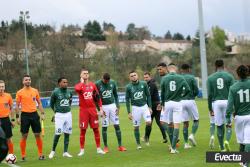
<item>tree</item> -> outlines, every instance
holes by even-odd
[[[102,31],[100,24],[96,21],[94,20],[93,22],[89,21],[84,27],[83,33],[83,37],[89,39],[87,40],[97,41],[101,41],[105,40],[105,38]]]
[[[164,35],[164,39],[172,39],[172,35],[170,31],[168,30],[166,34]]]
[[[109,31],[110,30],[115,31],[115,26],[111,23],[109,23],[103,22],[103,30],[105,31]]]
[[[184,36],[180,33],[178,32],[174,34],[172,39],[175,40],[184,40]]]
[[[135,24],[133,23],[129,23],[131,24],[128,24],[126,32],[128,35],[128,40],[132,40],[136,39],[135,28]]]
[[[217,26],[216,26],[212,28],[213,38],[214,43],[218,46],[223,50],[225,50],[225,44],[226,36],[224,30]]]
[[[150,39],[151,37],[151,33],[148,29],[148,28],[144,26],[145,27],[136,27],[134,23],[130,23],[127,27],[126,33],[128,34],[128,40],[139,40]]]
[[[191,41],[191,38],[189,34],[186,38],[187,41]]]

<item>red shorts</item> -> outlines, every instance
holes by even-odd
[[[98,128],[99,124],[98,120],[98,116],[97,112],[95,108],[90,108],[86,109],[86,108],[84,109],[80,109],[79,116],[79,127],[83,129],[87,129],[88,128],[88,124],[90,124],[91,129]]]

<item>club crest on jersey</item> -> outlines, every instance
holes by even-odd
[[[134,95],[134,99],[137,100],[144,98],[143,97],[143,91],[139,91],[141,92],[136,92]]]
[[[102,97],[105,98],[110,98],[112,93],[112,91],[111,90],[107,90],[102,92]]]
[[[142,84],[141,86],[142,90],[144,87]]]
[[[92,99],[92,94],[94,93],[90,92],[84,92],[83,95],[84,99]]]
[[[65,107],[65,106],[69,106],[69,100],[68,99],[64,99],[60,101],[60,106]]]

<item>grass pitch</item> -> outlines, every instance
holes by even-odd
[[[79,149],[79,139],[78,116],[78,107],[72,107],[73,119],[73,133],[70,137],[69,153],[73,155],[73,158],[66,158],[62,157],[63,151],[63,134],[61,137],[57,146],[56,155],[52,160],[48,159],[48,155],[51,151],[54,133],[54,123],[50,122],[53,113],[51,109],[46,109],[45,131],[45,135],[43,139],[44,145],[44,153],[46,156],[46,160],[39,162],[38,157],[36,143],[30,128],[29,136],[27,142],[27,162],[20,162],[21,157],[20,154],[19,142],[21,135],[19,132],[19,126],[16,126],[13,130],[14,151],[18,161],[15,165],[23,167],[33,167],[37,166],[42,167],[76,167],[80,166],[93,167],[150,167],[154,166],[159,167],[168,166],[179,167],[183,166],[188,167],[199,167],[208,166],[212,167],[223,166],[227,167],[236,166],[240,166],[237,164],[207,164],[205,158],[206,151],[210,150],[208,146],[209,140],[209,122],[207,101],[203,100],[197,100],[197,103],[200,115],[200,125],[197,134],[196,133],[197,146],[188,150],[183,149],[183,143],[182,126],[180,131],[181,147],[177,150],[181,153],[173,155],[168,152],[168,144],[163,144],[160,131],[154,120],[150,141],[150,146],[148,147],[142,142],[143,150],[136,150],[136,144],[134,136],[132,123],[128,118],[127,113],[125,109],[125,105],[121,105],[120,116],[120,123],[122,134],[122,143],[127,149],[126,153],[117,151],[117,140],[113,126],[109,126],[108,131],[108,141],[110,152],[105,155],[96,155],[96,148],[93,135],[93,131],[89,128],[86,134],[85,151],[85,155],[82,157],[78,157]],[[234,130],[230,144],[233,151],[238,151],[238,144],[236,143]],[[142,137],[144,134],[144,124],[142,124],[140,130]],[[219,150],[217,138],[215,138],[216,150]],[[190,125],[189,132],[191,131],[192,122]],[[0,164],[0,166],[7,166],[7,164]]]

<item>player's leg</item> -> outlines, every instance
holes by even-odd
[[[195,139],[195,135],[198,129],[199,125],[199,115],[197,106],[194,100],[189,100],[188,106],[189,104],[188,110],[189,116],[193,121],[192,130],[190,136],[188,138],[190,142],[191,142],[193,146],[196,146],[197,144]]]
[[[169,112],[173,112],[170,110],[172,110],[170,102],[165,102],[163,110],[161,112],[160,121],[162,126],[165,131],[167,131],[168,137],[169,135],[170,143],[172,143],[172,129],[170,132],[169,126],[170,122],[169,124],[169,117],[173,114]]]
[[[189,120],[188,105],[188,100],[183,100],[181,101],[182,107],[182,111],[183,127],[183,132],[184,144],[185,142],[184,147],[184,149],[188,149],[191,148],[191,147],[188,142],[188,136]]]
[[[149,127],[145,126],[145,134],[143,138],[144,143],[145,142],[149,142],[150,135],[152,130],[153,119],[154,119],[156,115],[155,116],[155,112],[152,108],[151,121],[151,126]]]
[[[224,127],[225,119],[225,112],[227,103],[224,102],[224,100],[217,100],[219,101],[215,101],[215,123],[217,127],[217,135],[221,151],[225,151],[224,142],[225,126]]]
[[[179,138],[179,129],[180,123],[181,123],[183,119],[182,110],[182,103],[178,102],[174,102],[170,105],[173,105],[173,117],[172,121],[174,125],[173,136],[171,148],[171,153],[178,153],[178,151],[176,149],[176,145]]]
[[[119,114],[115,104],[113,104],[111,105],[110,120],[114,126],[115,132],[117,138],[118,144],[118,151],[124,151],[128,150],[122,145],[122,138],[119,122]]]
[[[85,141],[85,137],[88,126],[89,121],[90,117],[89,119],[90,116],[88,111],[86,110],[84,110],[80,109],[79,117],[79,121],[80,135],[80,151],[78,155],[79,156],[83,156],[85,152],[84,153]]]
[[[96,109],[95,108],[91,111],[89,112],[91,112],[90,117],[89,124],[90,122],[90,127],[93,129],[95,141],[97,150],[97,154],[105,154],[105,152],[101,149],[100,144],[100,134],[99,130],[98,117]]]
[[[62,133],[63,123],[62,119],[61,119],[59,114],[57,112],[55,115],[54,121],[55,119],[55,133],[53,141],[52,149],[49,155],[49,158],[52,159],[54,157],[56,148],[61,134]]]
[[[155,116],[155,120],[161,132],[163,140],[163,143],[167,143],[168,141],[166,134],[166,132],[160,122],[160,120],[161,112],[156,110],[155,113],[154,118]],[[153,123],[153,118],[152,121]]]
[[[142,107],[143,111],[143,117],[146,123],[145,132],[146,139],[145,143],[148,147],[149,145],[149,138],[151,131],[152,128],[150,127],[152,126],[151,115],[147,105],[146,105]]]
[[[137,147],[137,149],[141,149],[140,136],[140,132],[139,130],[141,118],[143,114],[143,111],[140,109],[141,107],[132,106],[132,118],[134,129],[134,136],[136,141]]]
[[[21,121],[20,130],[22,137],[21,135],[20,145],[21,155],[22,161],[25,161],[26,155],[26,142],[28,135],[30,125],[31,125],[29,117],[30,115],[27,113],[21,113]]]
[[[110,108],[109,105],[103,105],[103,110],[105,117],[102,118],[102,137],[104,145],[104,152],[108,153],[109,152],[108,148],[107,139],[107,129],[109,125],[110,112]]]
[[[37,149],[38,147],[38,152],[39,160],[44,160],[45,158],[45,156],[43,154],[43,143],[41,135],[41,127],[40,118],[37,112],[33,112],[35,113],[32,113],[31,118],[32,116],[31,123],[31,127],[33,132],[36,139]]]
[[[64,151],[63,155],[64,157],[68,157],[70,158],[73,156],[69,154],[68,152],[69,138],[71,133],[72,135],[72,116],[71,112],[69,112],[62,115],[65,115],[63,116],[64,118],[63,130],[64,136]]]
[[[12,131],[12,127],[9,117],[5,117],[7,118],[1,118],[1,122],[0,123],[3,130],[5,134],[7,141],[8,146],[9,154],[13,154],[14,152],[14,148],[12,139],[11,139],[13,135]]]
[[[209,147],[212,149],[214,149],[214,143],[215,137],[214,139],[215,131],[215,119],[213,114],[212,116],[210,112],[209,114],[210,122],[210,136]],[[212,104],[213,112],[214,110],[214,101]]]

